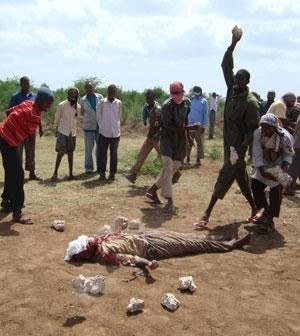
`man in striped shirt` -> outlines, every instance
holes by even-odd
[[[26,138],[35,133],[40,123],[41,119],[40,113],[49,109],[54,100],[52,92],[48,88],[42,87],[38,92],[35,98],[35,101],[27,100],[20,104],[9,109],[7,114],[8,116],[0,125],[0,149],[5,173],[4,184],[4,189],[1,196],[2,198],[1,207],[4,212],[13,212],[13,220],[22,224],[33,224],[32,220],[26,216],[22,211],[24,204],[24,173],[21,162],[20,157],[18,153],[17,148]]]

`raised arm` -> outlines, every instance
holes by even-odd
[[[232,34],[232,40],[230,45],[226,51],[223,58],[221,66],[222,66],[224,78],[227,86],[229,88],[233,85],[234,79],[233,66],[234,68],[233,56],[233,52],[236,46],[236,45],[241,38],[241,34],[240,36],[238,36],[233,33]]]

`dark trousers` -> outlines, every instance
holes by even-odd
[[[3,192],[1,196],[4,201],[8,201],[11,205],[14,213],[22,209],[24,202],[24,197],[25,197],[23,188],[24,184],[24,171],[22,167],[19,153],[17,147],[10,147],[4,140],[0,138],[0,148],[4,170],[4,188]]]
[[[246,198],[252,198],[252,193],[250,188],[250,184],[246,167],[246,163],[243,161],[234,165],[228,164],[230,163],[225,163],[219,172],[218,178],[213,191],[213,196],[219,199],[223,199],[225,195],[230,188],[234,181],[236,181],[242,193]]]
[[[282,200],[282,187],[281,185],[275,186],[277,187],[270,188],[269,199],[269,204],[266,198],[265,190],[267,186],[263,183],[259,181],[256,179],[252,178],[251,181],[251,186],[253,193],[254,200],[257,208],[260,209],[264,208],[269,217],[279,217],[281,204]]]
[[[120,139],[120,137],[114,138],[109,138],[102,136],[104,135],[99,134],[99,143],[98,150],[99,148],[100,169],[100,175],[105,175],[107,163],[107,155],[108,147],[110,150],[110,173],[111,175],[115,175],[117,171],[118,156],[117,154],[118,146]]]
[[[216,116],[216,111],[214,110],[210,110],[209,115],[209,139],[213,139],[214,135],[214,131]]]
[[[30,172],[34,172],[35,170],[35,150],[36,138],[36,134],[33,134],[26,138],[23,143],[20,144],[18,148],[19,154],[21,158],[21,163],[22,165],[23,148],[25,148],[25,170]]]

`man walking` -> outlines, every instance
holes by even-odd
[[[218,199],[223,199],[235,180],[237,182],[242,193],[250,205],[251,209],[251,219],[257,212],[250,186],[248,175],[246,169],[245,154],[249,145],[252,143],[253,131],[258,127],[259,121],[259,107],[256,99],[249,91],[248,85],[250,80],[250,73],[245,69],[239,70],[234,76],[233,69],[233,52],[242,35],[236,36],[233,32],[231,44],[225,53],[222,64],[224,77],[228,88],[224,112],[224,126],[223,130],[224,146],[224,163],[222,168],[219,173],[210,202],[202,217],[194,224],[196,229],[200,229],[207,225],[214,206]],[[237,162],[231,162],[230,157],[231,147],[233,147],[238,156]]]
[[[80,101],[81,109],[81,114],[83,118],[82,125],[84,133],[85,153],[85,173],[90,174],[94,171],[93,154],[92,156],[94,146],[96,143],[96,162],[97,172],[100,172],[100,165],[98,145],[98,127],[96,117],[96,107],[99,103],[103,96],[95,92],[95,87],[92,82],[89,81],[85,83],[85,89],[86,95],[82,97]]]
[[[36,133],[30,135],[20,144],[18,148],[21,159],[22,164],[23,148],[25,148],[25,170],[29,172],[29,180],[40,180],[40,178],[36,175],[35,170],[35,153]],[[34,94],[30,90],[30,80],[27,76],[20,77],[20,84],[21,90],[12,96],[9,104],[9,108],[16,106],[26,100],[34,100]],[[40,137],[43,136],[43,131],[41,123],[39,126],[39,133]]]
[[[160,120],[161,111],[161,107],[155,100],[155,95],[153,90],[147,90],[145,94],[146,103],[144,106],[142,116],[144,125],[147,126],[147,120],[149,120],[149,129],[145,140],[137,156],[136,160],[134,164],[129,171],[125,176],[130,182],[135,183],[138,174],[142,166],[153,148],[154,148],[160,157],[159,142]]]

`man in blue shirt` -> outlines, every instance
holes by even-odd
[[[35,173],[35,151],[36,133],[28,137],[18,148],[21,159],[23,155],[23,146],[25,149],[25,170],[29,171],[29,180],[41,180]],[[13,107],[20,104],[26,100],[34,100],[35,96],[30,90],[30,79],[26,76],[20,77],[20,86],[21,90],[13,95],[10,100],[9,104],[9,108]],[[39,135],[42,136],[43,134],[42,126],[40,123],[39,128]]]
[[[196,167],[201,165],[201,161],[204,157],[204,136],[205,128],[207,123],[208,115],[208,104],[207,100],[203,96],[201,87],[195,85],[192,91],[193,95],[191,98],[191,103],[190,112],[188,116],[188,121],[189,125],[198,124],[201,126],[196,130],[190,131],[190,137],[196,141],[197,151]],[[190,156],[192,147],[188,145],[187,158],[187,164],[190,165]]]

